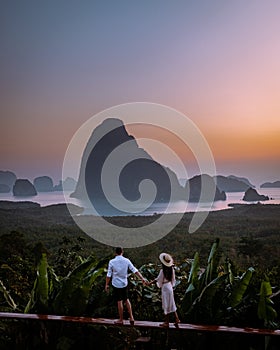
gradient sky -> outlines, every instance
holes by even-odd
[[[50,175],[56,183],[61,177],[62,162],[68,145],[76,130],[94,114],[112,106],[128,102],[146,101],[167,105],[187,115],[200,129],[209,143],[215,158],[218,174],[247,176],[255,185],[280,179],[280,0],[248,0],[148,1],[40,0],[1,0],[0,7],[0,111],[1,118],[0,141],[0,169],[14,171],[18,177],[33,179],[37,176]]]

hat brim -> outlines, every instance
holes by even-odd
[[[159,259],[163,265],[168,266],[166,267],[171,267],[173,264],[173,258],[171,257],[172,256],[166,253],[161,253],[159,257]]]

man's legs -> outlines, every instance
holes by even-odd
[[[134,319],[132,309],[131,303],[130,302],[128,298],[125,302],[129,315],[130,321],[134,321]]]
[[[120,300],[117,302],[118,308],[119,318],[119,322],[123,322],[123,302],[124,301]]]
[[[119,288],[121,289],[115,288],[113,289],[115,297],[117,301],[118,310],[119,316],[119,320],[114,323],[123,323],[123,302],[124,302],[127,308],[129,314],[130,324],[132,325],[134,324],[134,320],[132,311],[132,307],[130,302],[128,298],[128,291],[127,287],[123,288]]]

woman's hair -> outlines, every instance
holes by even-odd
[[[165,278],[169,281],[173,280],[172,279],[173,272],[173,268],[172,266],[168,267],[163,264],[162,265],[163,273]]]

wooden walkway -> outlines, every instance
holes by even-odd
[[[115,320],[113,319],[98,318],[82,317],[62,316],[54,315],[32,314],[16,313],[10,313],[0,312],[0,319],[28,320],[69,322],[89,324],[103,325],[110,326],[117,326],[114,324]],[[171,323],[168,329],[172,330],[191,331],[201,332],[232,333],[258,335],[267,336],[265,335],[274,336],[280,336],[280,330],[261,329],[251,328],[243,328],[222,326],[208,325],[200,325],[181,323],[179,324],[179,328],[177,328]],[[162,322],[142,321],[135,320],[134,327],[144,328],[149,329],[165,329],[158,325]],[[123,325],[117,327],[132,327],[129,322],[130,321],[125,320]]]

